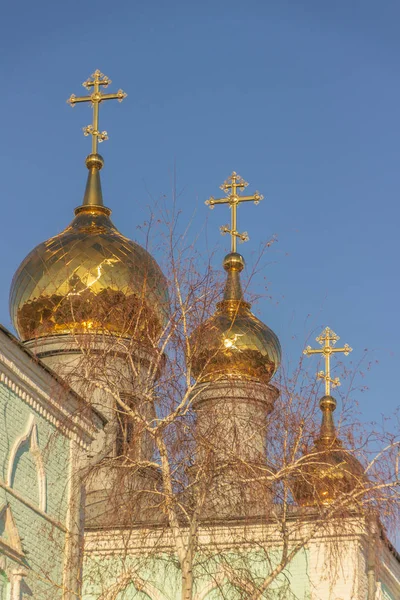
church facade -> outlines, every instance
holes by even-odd
[[[83,408],[81,398],[66,388],[62,381],[47,369],[8,332],[1,327],[0,376],[1,416],[0,435],[1,444],[0,453],[2,469],[0,484],[0,596],[2,600],[25,598],[47,598],[62,597],[62,589],[68,585],[68,569],[76,563],[73,538],[79,534],[76,530],[81,518],[82,499],[79,495],[79,486],[75,485],[73,469],[86,455],[97,436],[101,436],[105,420],[88,405]]]
[[[327,327],[318,339],[321,347],[304,352],[324,355],[325,394],[320,401],[322,420],[312,447],[303,452],[300,442],[303,422],[290,417],[279,435],[271,417],[279,404],[280,389],[272,382],[282,360],[278,336],[254,315],[240,283],[245,260],[237,251],[237,241],[246,241],[248,235],[237,230],[237,207],[244,202],[260,203],[261,194],[244,195],[247,184],[235,171],[221,187],[226,196],[207,200],[208,206],[228,205],[232,224],[221,229],[231,237],[231,249],[222,262],[226,278],[217,302],[204,303],[202,296],[213,299],[214,282],[202,286],[190,276],[190,286],[170,292],[179,268],[166,277],[148,251],[121,234],[114,226],[102,196],[100,173],[104,163],[97,146],[107,135],[99,130],[99,107],[103,101],[125,99],[125,92],[106,93],[110,80],[97,70],[85,84],[88,96],[70,96],[70,104],[90,102],[94,109],[93,123],[84,132],[92,138],[92,151],[86,160],[88,175],[83,202],[75,210],[74,220],[58,235],[38,245],[22,262],[11,284],[10,309],[17,337],[0,327],[0,600],[49,599],[76,600],[265,600],[394,600],[400,597],[400,557],[387,538],[378,514],[365,508],[364,497],[373,490],[360,462],[342,443],[332,417],[337,404],[330,391],[337,381],[331,377],[330,360],[336,352],[349,353],[350,347],[337,348],[337,336]],[[273,446],[291,450],[278,467],[273,458]]]

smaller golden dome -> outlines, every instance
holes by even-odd
[[[223,265],[227,273],[227,278],[223,300],[218,303],[215,314],[195,330],[190,339],[191,355],[191,365],[193,376],[198,380],[203,382],[231,378],[254,380],[268,383],[278,368],[281,358],[281,350],[279,341],[274,332],[265,325],[251,312],[249,303],[244,301],[240,280],[240,273],[244,267],[244,259],[240,254],[233,252],[225,257]]]
[[[324,396],[320,401],[320,407],[323,413],[320,435],[315,441],[313,448],[306,456],[299,472],[294,479],[292,487],[294,497],[298,504],[302,506],[329,505],[342,494],[349,494],[358,487],[362,486],[366,480],[363,467],[357,459],[344,449],[341,442],[337,437],[332,414],[336,407],[336,400],[331,396]]]

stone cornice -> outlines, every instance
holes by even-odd
[[[208,402],[222,402],[227,401],[251,403],[259,403],[265,406],[269,413],[272,408],[274,403],[279,394],[278,390],[274,385],[261,383],[257,381],[235,380],[222,379],[218,381],[199,383],[193,388],[192,399],[193,405],[196,410]]]
[[[152,554],[175,553],[175,548],[172,533],[167,527],[157,527],[149,528],[144,526],[136,529],[86,530],[85,535],[85,552],[89,555],[116,555],[128,552],[133,555],[142,555],[147,552]],[[213,551],[221,552],[237,548],[252,548],[256,546],[262,548],[276,548],[283,543],[275,523],[268,523],[238,524],[234,526],[230,523],[200,527],[198,535],[199,551],[212,547]],[[365,531],[363,519],[348,518],[340,520],[340,535],[333,523],[329,526],[316,533],[305,546],[322,543],[332,539],[340,539],[349,542],[360,542],[364,539]],[[312,526],[313,522],[305,522],[300,529],[292,531],[292,542],[297,542],[307,537],[307,529]],[[182,536],[186,530],[182,527]]]
[[[85,449],[90,445],[98,431],[103,427],[104,423],[97,412],[92,409],[88,403],[65,385],[47,368],[27,350],[8,332],[1,326],[0,331],[0,381],[35,411],[69,437]]]

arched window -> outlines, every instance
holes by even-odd
[[[149,595],[141,591],[138,591],[133,583],[131,583],[123,590],[119,593],[116,600],[152,600]]]
[[[46,477],[43,459],[39,445],[38,436],[38,428],[35,422],[34,415],[30,414],[25,431],[15,442],[10,453],[7,472],[7,484],[18,492],[32,503],[37,506],[46,513],[47,503]]]
[[[121,406],[116,407],[117,422],[116,455],[128,457],[133,460],[142,458],[144,438],[146,437],[141,426],[135,422],[131,415]],[[120,396],[123,403],[130,408],[137,410],[138,398],[131,394],[120,393]]]
[[[127,573],[123,573],[118,577],[116,581],[105,590],[98,598],[98,600],[168,600],[165,595],[150,583],[142,580],[140,577]]]

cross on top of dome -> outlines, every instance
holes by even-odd
[[[83,128],[84,136],[92,135],[92,154],[97,154],[98,148],[98,143],[108,139],[107,131],[99,131],[99,106],[102,101],[117,99],[120,103],[128,95],[120,89],[116,93],[104,94],[101,91],[101,85],[105,88],[112,83],[110,79],[98,70],[96,70],[89,79],[82,84],[89,92],[93,87],[93,92],[87,96],[78,97],[73,94],[67,101],[73,108],[77,103],[86,102],[90,102],[93,109],[93,123]]]
[[[334,379],[331,378],[330,363],[331,354],[336,353],[343,353],[347,355],[353,350],[347,343],[341,348],[334,347],[336,343],[340,338],[335,332],[328,327],[326,327],[320,335],[315,340],[323,347],[319,349],[312,349],[311,346],[307,346],[303,353],[308,356],[315,354],[323,354],[325,361],[325,371],[320,371],[317,375],[318,379],[325,379],[325,395],[330,397],[330,386],[336,387],[340,385],[340,381],[338,377]]]
[[[227,225],[221,226],[220,230],[223,235],[227,233],[231,235],[231,252],[237,252],[237,238],[241,242],[249,241],[247,232],[240,233],[237,229],[237,208],[240,203],[252,201],[257,205],[264,197],[257,191],[251,196],[240,196],[237,190],[243,190],[249,185],[242,177],[234,171],[231,175],[220,187],[226,194],[227,198],[220,198],[216,199],[212,196],[204,202],[212,209],[218,204],[228,204],[231,210],[231,226]]]

